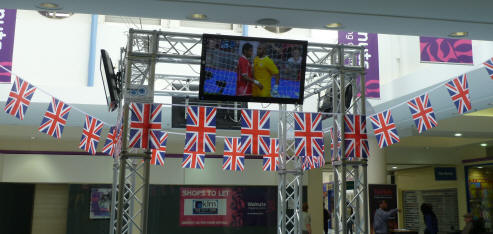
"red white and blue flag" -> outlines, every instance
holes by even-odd
[[[115,150],[117,144],[119,131],[118,131],[116,126],[111,126],[106,139],[105,144],[102,150],[103,153],[109,156],[114,156]]]
[[[303,170],[308,171],[308,170],[316,168],[316,157],[310,156],[302,156],[302,164]],[[315,157],[315,162],[314,160]]]
[[[446,83],[445,85],[451,97],[451,98],[457,109],[459,114],[463,114],[471,110],[472,106],[471,105],[470,93],[466,74],[464,74],[459,76],[451,81]]]
[[[242,171],[245,169],[244,165],[245,155],[242,149],[240,139],[239,137],[225,137],[224,140],[224,148],[223,167],[222,165],[223,170],[238,171]]]
[[[217,109],[212,107],[192,106],[187,107],[186,128],[185,151],[192,152],[215,152],[216,124],[216,117]]]
[[[366,117],[363,115],[351,115],[349,114],[344,117],[344,127],[345,149],[345,158],[367,158],[369,155],[369,150],[367,134],[366,129]]]
[[[182,168],[189,168],[200,169],[204,169],[204,167],[205,161],[204,163],[205,157],[205,153],[201,152],[186,152],[185,150],[182,163]]]
[[[430,102],[428,94],[424,94],[413,99],[407,102],[412,115],[413,120],[414,120],[417,127],[419,134],[427,130],[437,126],[438,124],[435,117],[433,109]]]
[[[63,102],[53,97],[51,101],[45,114],[43,118],[40,126],[38,129],[39,131],[60,139],[62,135],[64,127],[68,118],[71,107]]]
[[[97,151],[97,146],[100,139],[100,135],[103,127],[103,122],[93,117],[86,115],[85,118],[84,128],[83,128],[81,140],[79,146],[79,148],[93,155],[95,155]]]
[[[485,67],[491,79],[493,79],[493,58],[490,58],[490,59],[484,62],[483,64]]]
[[[331,144],[330,148],[331,152],[331,159],[332,161],[336,161],[341,159],[341,142],[342,140],[340,132],[336,124],[336,127],[330,128],[330,132]],[[335,146],[337,149],[337,156],[334,151],[334,150]],[[337,134],[337,140],[336,137],[336,132]]]
[[[294,120],[295,154],[297,156],[319,156],[323,155],[323,144],[322,119],[321,114],[315,113],[294,113]]]
[[[23,120],[28,107],[35,92],[36,88],[29,83],[23,80],[17,77],[13,84],[8,98],[4,110],[6,113],[11,115],[21,120]]]
[[[317,163],[319,163],[315,166],[318,168],[322,168],[325,164],[325,159],[324,155],[319,156],[317,158]]]
[[[159,138],[160,145],[158,149],[152,149],[151,159],[150,164],[153,165],[157,165],[164,166],[164,164],[165,154],[167,149],[166,145],[167,143],[168,133],[163,131],[160,131],[157,135]]]
[[[279,140],[276,138],[270,138],[269,151],[268,153],[263,155],[263,171],[277,171],[278,169],[279,162],[280,158],[279,151]]]
[[[391,145],[400,141],[399,137],[397,133],[396,125],[392,117],[390,109],[385,111],[381,112],[371,116],[370,118],[374,131],[376,137],[380,148],[387,147]]]
[[[136,148],[147,148],[154,149],[159,148],[159,138],[157,135],[161,130],[161,112],[162,104],[157,104],[130,103],[131,116],[130,121],[130,126],[129,147]]]
[[[245,147],[245,154],[265,155],[269,152],[270,126],[270,111],[258,110],[242,110],[241,115],[242,115],[241,122],[241,143],[242,147]]]

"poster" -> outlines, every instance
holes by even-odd
[[[430,37],[420,37],[420,54],[421,62],[445,63],[462,64],[473,64],[472,41],[465,39],[440,38]]]
[[[387,205],[388,205],[387,210],[389,210],[397,208],[397,198],[396,185],[390,184],[369,184],[368,187],[369,198],[370,218],[370,226],[371,234],[375,233],[373,228],[374,220],[374,216],[377,209],[379,209],[379,205],[382,200],[386,201]],[[388,226],[389,230],[398,228],[398,223],[397,214],[388,220]]]
[[[16,19],[16,9],[0,9],[0,65],[1,65],[10,70],[12,69],[12,61],[14,42],[15,31]],[[11,74],[0,68],[0,83],[11,83]]]
[[[277,212],[277,198],[275,189],[268,187],[263,188],[261,187],[180,187],[180,226],[231,226],[235,227],[244,226],[270,226],[276,224]]]
[[[109,188],[92,188],[91,191],[90,213],[90,219],[103,219],[110,218],[111,195],[111,189]]]
[[[338,43],[348,45],[357,45],[366,47],[364,57],[365,61],[364,62],[366,70],[365,84],[366,86],[366,98],[380,98],[379,68],[378,41],[378,34],[370,33],[356,32],[352,32],[338,31]]]

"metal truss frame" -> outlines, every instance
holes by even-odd
[[[121,156],[115,161],[114,168],[112,211],[110,233],[123,234],[147,233],[147,221],[149,182],[149,165],[150,155],[148,149],[144,152],[127,148],[129,103],[134,102],[152,103],[154,96],[170,96],[193,97],[199,96],[197,91],[192,91],[190,87],[199,83],[199,75],[190,75],[170,74],[158,73],[157,64],[179,64],[189,66],[192,71],[194,66],[199,66],[201,61],[201,49],[202,35],[183,33],[129,29],[127,49],[123,51],[122,68],[124,75],[124,104],[122,109],[123,123],[123,139]],[[294,139],[288,136],[288,132],[294,129],[293,113],[287,112],[287,105],[280,105],[278,133],[279,133],[280,154],[278,196],[278,234],[286,233],[301,234],[301,215],[303,179],[303,171],[301,158],[294,156]],[[313,43],[309,43],[306,62],[305,89],[305,98],[315,95],[322,95],[331,87],[345,87],[344,75],[350,78],[354,74],[363,74],[363,61],[364,47]],[[343,97],[338,97],[337,101],[339,106],[344,106]],[[364,103],[364,91],[362,97],[356,100],[355,104],[359,101]],[[295,106],[295,109],[301,111],[302,106]],[[335,97],[342,92],[333,92]],[[362,182],[361,187],[366,187],[366,182]]]
[[[335,233],[361,233],[368,234],[368,208],[367,185],[367,159],[357,159],[351,160],[344,157],[346,148],[344,136],[344,119],[347,114],[361,115],[365,118],[366,113],[365,90],[365,81],[364,64],[360,63],[359,71],[347,70],[343,68],[346,62],[364,61],[364,49],[362,47],[358,57],[354,57],[348,58],[344,56],[344,51],[339,51],[341,57],[345,59],[338,61],[342,68],[332,81],[332,104],[336,113],[332,119],[333,123],[332,126],[340,133],[341,144],[334,144],[334,152],[341,152],[341,156],[336,158],[333,163],[334,169],[334,209]],[[346,106],[346,89],[350,84],[352,88],[352,99],[350,104]],[[353,193],[354,197],[350,199],[347,195],[347,182],[354,181]]]

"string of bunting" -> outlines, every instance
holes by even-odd
[[[168,134],[185,135],[185,144],[182,164],[183,168],[205,169],[205,153],[216,152],[216,119],[217,107],[201,106],[186,106],[186,133],[166,132],[162,130],[162,106],[167,104],[130,103],[129,148],[152,148],[151,165],[164,166]],[[66,103],[40,88],[22,79],[0,64],[2,69],[16,77],[5,106],[4,111],[13,117],[23,120],[34,94],[38,90],[52,98],[40,124],[39,131],[60,139],[71,110],[75,110],[86,116],[79,148],[94,155],[101,137],[101,132],[104,125],[110,128],[102,152],[113,157],[118,156],[121,147],[122,125],[114,126],[104,122],[81,110]],[[270,111],[237,108],[241,111],[241,137],[219,137],[224,138],[223,170],[234,171],[245,171],[245,155],[261,155],[263,159],[263,171],[277,171],[279,167],[279,139],[270,137]],[[430,92],[445,86],[459,114],[464,114],[472,109],[469,87],[466,74],[462,74],[447,81],[410,100],[368,117],[371,123],[380,148],[387,147],[400,141],[392,115],[391,109],[407,104],[419,133],[424,132],[438,125],[429,97]],[[287,111],[293,113],[294,121],[294,151],[296,157],[301,157],[304,171],[321,167],[325,164],[323,136],[325,132],[322,128],[322,115],[333,115],[338,113],[312,113]],[[347,114],[344,119],[344,134],[345,144],[344,157],[351,161],[370,156],[366,128],[366,116]],[[328,130],[331,139],[330,152],[332,161],[341,160],[342,154],[340,147],[342,137],[337,125]],[[493,80],[493,57],[482,64]],[[222,109],[238,109],[236,108],[218,107]],[[333,149],[338,149],[337,154]]]

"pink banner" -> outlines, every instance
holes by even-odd
[[[463,39],[440,38],[428,37],[420,37],[420,48],[421,62],[447,63],[464,64],[473,64],[472,40]]]

